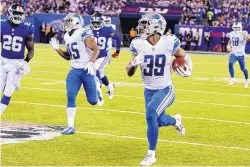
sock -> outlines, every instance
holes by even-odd
[[[74,129],[74,122],[75,118],[76,108],[74,107],[75,108],[67,107],[67,113],[68,125],[69,127],[73,127]]]
[[[148,150],[148,154],[151,154],[154,159],[155,157],[155,150]]]
[[[1,109],[0,114],[2,114],[6,109],[10,101],[11,97],[6,96],[4,95],[1,100]]]
[[[109,91],[113,91],[114,89],[114,85],[111,83],[107,86]]]
[[[109,82],[107,77],[105,75],[101,80],[104,85],[107,86],[109,85]]]
[[[248,78],[248,71],[249,70],[245,69],[243,71],[246,81]]]
[[[164,113],[162,114],[158,117],[158,125],[159,127],[166,126],[171,126],[169,125],[174,126],[176,125],[176,119]]]
[[[156,111],[155,111],[151,109],[147,109],[146,113],[147,127],[147,136],[149,144],[149,150],[155,150],[156,148],[158,137],[158,127],[159,129],[157,119],[158,115],[157,115]]]
[[[229,71],[231,78],[234,78],[234,71],[233,64],[230,63],[229,66]]]

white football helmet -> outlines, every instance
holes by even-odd
[[[15,24],[19,24],[23,22],[25,18],[25,13],[21,5],[16,3],[12,4],[8,9],[7,14],[8,18],[11,22]]]
[[[138,20],[138,26],[136,27],[137,33],[137,35],[144,39],[146,39],[148,36],[159,33],[161,35],[163,35],[166,28],[167,23],[166,22],[165,18],[161,15],[160,14],[156,14],[150,13],[151,14],[146,14],[142,16],[142,18]]]
[[[242,31],[242,23],[237,21],[238,22],[233,23],[232,29],[235,31]]]
[[[84,21],[81,15],[77,14],[75,14],[71,13],[67,15],[63,20],[63,29],[67,32],[69,32],[74,29],[78,29],[84,26]]]
[[[105,26],[109,27],[110,25],[111,27],[111,18],[108,16],[104,16],[104,22]]]

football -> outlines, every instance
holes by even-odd
[[[180,57],[177,58],[172,61],[172,68],[174,72],[176,69],[180,67],[184,67],[185,63],[186,65],[186,60],[185,62],[184,58]],[[184,70],[186,70],[185,67]]]

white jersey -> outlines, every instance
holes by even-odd
[[[75,30],[73,34],[70,36],[68,32],[66,33],[65,33],[64,37],[65,43],[67,47],[67,51],[70,55],[71,59],[71,65],[73,68],[80,69],[85,68],[90,59],[92,55],[92,50],[90,49],[86,46],[84,41],[86,37],[92,36],[92,37],[94,36],[93,31],[89,28],[91,27],[85,27],[83,28],[82,28]]]
[[[130,47],[130,51],[135,55],[136,55],[141,52],[145,53],[144,54],[144,61],[145,62],[140,65],[142,78],[145,88],[150,89],[156,90],[157,89],[162,89],[170,85],[172,85],[171,70],[171,64],[172,56],[180,46],[180,42],[178,38],[174,35],[163,35],[155,46],[152,46],[147,40],[143,40],[138,38],[135,38],[131,43]]]
[[[230,53],[234,53],[236,56],[240,56],[245,55],[245,48],[247,41],[246,37],[245,36],[241,34],[242,33],[237,31],[233,31],[229,33],[228,36],[230,38],[232,46],[232,52]],[[243,34],[248,35],[248,32],[247,31],[243,31]]]

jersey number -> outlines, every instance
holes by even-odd
[[[77,47],[77,42],[74,42],[70,44],[67,44],[67,49],[70,55],[71,59],[79,59],[80,57],[80,55],[78,49],[75,48],[76,45]]]
[[[100,37],[96,38],[95,36],[95,40],[96,40],[100,50],[101,50],[105,49],[106,43],[106,38],[104,37]]]
[[[145,76],[163,76],[164,72],[164,69],[166,61],[166,56],[164,54],[160,54],[155,56],[151,55],[145,55],[144,60],[145,63],[147,63],[147,68],[145,68],[143,72]]]
[[[234,46],[238,46],[239,44],[239,37],[233,37],[232,40],[232,45]]]
[[[22,44],[21,43],[23,40],[23,38],[18,36],[15,36],[13,37],[9,35],[3,35],[3,48],[6,50],[12,51],[11,50],[15,52],[20,52],[22,48]]]

